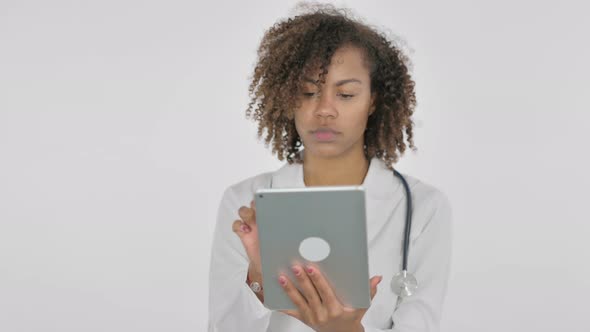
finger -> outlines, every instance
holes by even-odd
[[[252,200],[250,204],[250,207],[252,211],[252,218],[255,224],[256,222],[256,204],[255,200]]]
[[[309,307],[306,301],[302,295],[292,282],[291,282],[287,276],[281,274],[279,277],[279,283],[285,292],[289,297],[296,307],[297,307],[300,314],[305,315],[305,313],[309,312]]]
[[[382,276],[375,276],[370,279],[370,290],[371,288],[370,295],[372,301],[377,292],[377,285],[381,282],[382,278]]]
[[[254,211],[248,207],[242,206],[238,211],[238,213],[240,217],[244,222],[246,224],[251,228],[253,228],[255,224],[255,218]]]
[[[251,230],[251,228],[240,220],[235,220],[232,225],[232,229],[241,239],[242,235],[249,233]]]
[[[310,278],[305,271],[303,266],[296,264],[292,266],[292,270],[296,278],[297,282],[300,287],[301,291],[312,311],[318,313],[322,308],[322,304],[320,296],[318,292]]]
[[[310,278],[318,292],[323,303],[330,307],[335,307],[342,304],[337,298],[334,292],[332,287],[318,267],[314,265],[310,264],[306,268],[307,274]]]

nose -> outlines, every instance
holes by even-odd
[[[333,101],[329,94],[325,93],[320,94],[319,102],[313,114],[318,117],[330,117],[335,118],[339,115],[333,103]]]

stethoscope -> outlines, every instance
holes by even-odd
[[[414,294],[415,291],[418,287],[418,283],[414,275],[408,272],[407,271],[407,266],[409,245],[411,225],[412,207],[411,192],[405,178],[400,173],[395,170],[393,170],[395,176],[399,177],[405,189],[407,206],[406,207],[406,216],[403,246],[403,256],[402,271],[392,277],[391,285],[392,291],[397,295],[402,298],[408,297]]]

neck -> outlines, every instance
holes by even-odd
[[[352,153],[340,156],[336,158],[320,158],[308,153],[304,153],[303,170],[305,186],[328,186],[351,185],[360,185],[364,182],[369,166],[370,162],[361,150],[361,153]]]

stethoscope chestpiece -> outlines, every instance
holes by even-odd
[[[416,278],[405,270],[403,270],[392,278],[391,284],[392,290],[394,293],[402,298],[408,297],[414,294],[418,287],[418,284]]]

